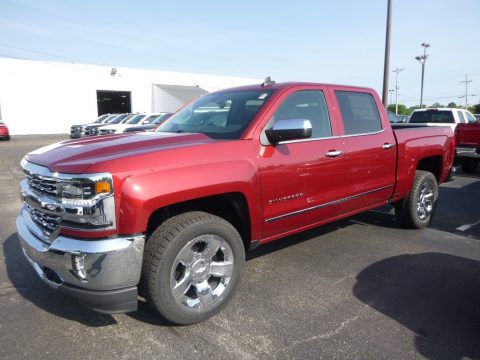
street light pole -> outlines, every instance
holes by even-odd
[[[398,78],[400,72],[404,70],[402,67],[401,69],[397,67],[396,69],[391,72],[396,72],[396,84],[395,88],[396,94],[396,108],[395,112],[397,116],[398,114],[398,95],[399,91]]]
[[[386,37],[385,44],[384,70],[382,100],[385,107],[387,107],[388,99],[388,92],[389,72],[390,50],[390,39],[391,17],[391,10],[392,0],[388,0],[387,11]]]
[[[420,56],[416,56],[415,59],[419,61],[421,63],[422,67],[421,86],[421,93],[420,104],[420,108],[422,108],[423,104],[423,92],[424,80],[425,64],[426,60],[428,57],[428,55],[426,53],[426,49],[431,46],[429,45],[431,44],[423,43],[422,42],[421,46],[424,47],[424,54]]]

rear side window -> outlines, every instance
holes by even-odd
[[[465,119],[464,115],[462,111],[457,111],[457,113],[459,117],[460,123],[464,123],[466,122]]]
[[[452,111],[444,110],[428,110],[424,111],[417,111],[413,112],[411,117],[408,123],[455,123]]]
[[[324,95],[322,91],[307,90],[309,91],[299,91],[288,96],[276,111],[273,117],[274,121],[290,119],[307,119],[311,121],[312,127],[312,134],[311,138],[319,138],[328,137],[332,135],[330,120]]]
[[[477,121],[475,117],[471,114],[468,112],[465,113],[465,114],[469,123],[475,123]]]
[[[380,117],[374,98],[369,93],[363,93],[344,91],[335,91],[335,92],[342,116],[346,135],[363,134],[377,132],[382,130],[382,125]]]

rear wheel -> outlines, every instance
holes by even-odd
[[[425,171],[416,171],[416,174],[409,196],[402,201],[395,204],[395,213],[398,221],[405,227],[418,229],[428,226],[433,216],[435,209],[438,196],[438,185],[436,179],[432,173]]]
[[[232,297],[240,278],[245,256],[243,242],[238,232],[230,223],[219,217],[203,212],[188,212],[171,218],[158,227],[147,242],[142,273],[142,286],[147,302],[163,316],[170,321],[177,324],[190,324],[205,320],[220,311]]]
[[[474,158],[466,157],[462,157],[461,160],[461,166],[462,170],[466,173],[471,173],[475,172],[477,165],[477,160]]]

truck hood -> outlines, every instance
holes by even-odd
[[[75,174],[82,173],[91,165],[106,162],[113,160],[180,147],[191,146],[214,142],[215,141],[203,134],[185,133],[146,132],[142,133],[128,133],[116,135],[84,138],[77,140],[71,140],[53,144],[28,153],[24,158],[28,161],[43,166],[48,167],[50,171]]]

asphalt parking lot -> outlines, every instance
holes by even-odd
[[[235,298],[222,313],[203,323],[185,327],[171,326],[161,319],[142,302],[137,312],[110,316],[93,312],[64,295],[55,293],[38,279],[21,253],[15,230],[15,218],[21,205],[18,194],[18,181],[23,177],[18,163],[25,153],[43,145],[66,139],[66,135],[44,136],[14,136],[10,142],[0,142],[0,359],[36,358],[41,359],[319,359],[480,359],[480,169],[473,175],[458,174],[452,182],[441,185],[439,206],[432,226],[428,229],[412,231],[399,228],[389,208],[385,207],[266,245],[248,254],[243,280]]]

